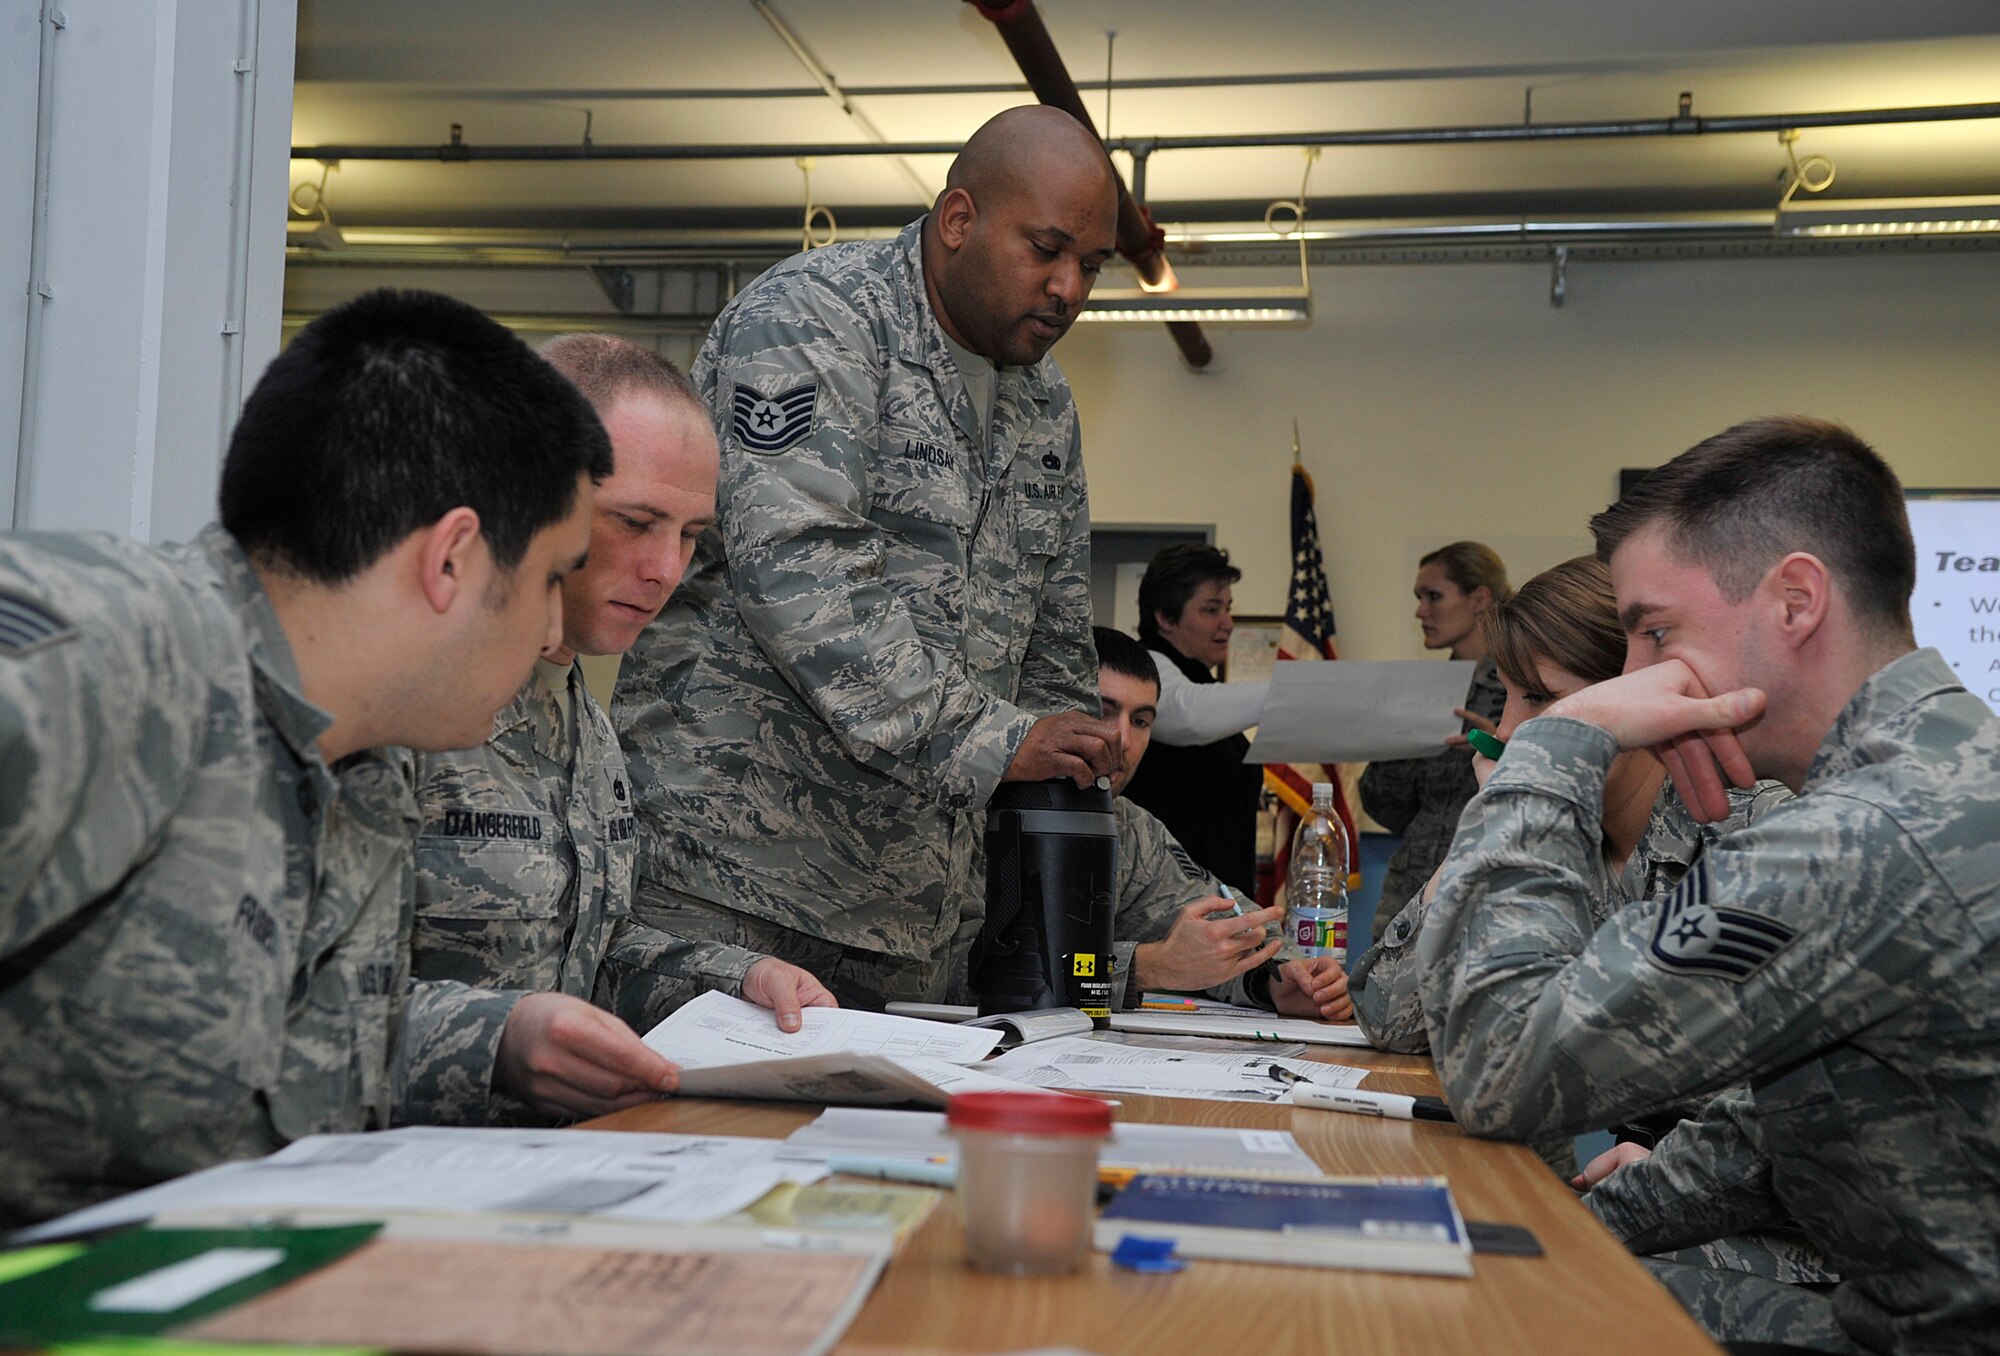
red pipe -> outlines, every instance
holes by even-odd
[[[1094,135],[1099,135],[1073,81],[1031,0],[965,0],[994,24],[1040,102],[1066,111]],[[1153,224],[1147,210],[1133,199],[1115,165],[1113,171],[1118,188],[1118,248],[1148,285],[1158,284],[1171,275],[1164,253],[1164,232]],[[1206,367],[1214,355],[1197,322],[1169,321],[1166,326],[1189,366]]]

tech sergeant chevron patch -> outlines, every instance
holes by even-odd
[[[768,398],[749,386],[737,385],[732,394],[732,427],[738,442],[748,451],[762,455],[772,455],[786,450],[800,441],[811,431],[818,394],[818,383],[808,383]]]

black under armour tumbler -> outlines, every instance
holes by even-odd
[[[1108,1026],[1113,976],[1113,941],[1117,894],[1118,838],[1110,791],[1078,788],[1066,779],[1029,783],[1003,783],[988,807],[985,843],[987,863],[986,916],[971,953],[969,980],[984,1015],[1060,1006],[1080,1008],[1101,1028]]]

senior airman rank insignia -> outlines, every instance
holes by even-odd
[[[733,429],[739,443],[751,453],[770,455],[785,451],[800,441],[810,432],[815,414],[818,391],[817,383],[809,382],[768,398],[745,384],[736,386],[732,396]]]
[[[1776,920],[1751,911],[1720,906],[1711,901],[1707,861],[1702,861],[1684,878],[1679,887],[1662,901],[1647,956],[1658,967],[1671,973],[1719,977],[1739,982],[1753,975],[1795,938],[1795,930]]]

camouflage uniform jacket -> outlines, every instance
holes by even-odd
[[[1472,750],[1462,747],[1445,749],[1429,757],[1370,762],[1358,782],[1363,809],[1384,827],[1403,836],[1386,869],[1378,910],[1372,925],[1372,940],[1380,941],[1404,904],[1418,896],[1448,851],[1465,805],[1479,789],[1472,767]],[[1489,719],[1499,718],[1506,695],[1491,659],[1479,661],[1463,707]]]
[[[556,698],[535,675],[496,717],[489,742],[469,750],[414,755],[413,780],[422,824],[416,847],[416,900],[411,966],[420,979],[457,981],[482,988],[558,992],[590,1000],[614,930],[630,911],[636,829],[624,761],[608,718],[573,665],[567,678],[576,739],[573,752]]]
[[[1781,784],[1767,781],[1748,791],[1730,790],[1731,816],[1718,824],[1700,825],[1695,822],[1670,782],[1663,784],[1643,834],[1622,869],[1613,875],[1601,853],[1588,864],[1588,928],[1592,931],[1634,901],[1652,899],[1675,888],[1705,845],[1748,823],[1773,806],[1792,797]],[[1429,907],[1413,897],[1381,939],[1352,966],[1349,985],[1357,1022],[1376,1048],[1419,1054],[1430,1049],[1419,987],[1418,942]]]
[[[1650,1221],[1644,1197],[1611,1227],[1642,1251],[1669,1245],[1683,1230],[1734,1234],[1790,1219],[1845,1279],[1833,1296],[1835,1314],[1851,1340],[1876,1351],[1969,1351],[2000,1328],[2000,1024],[2000,718],[1967,692],[1935,650],[1899,657],[1863,683],[1819,747],[1800,796],[1714,844],[1676,890],[1653,906],[1626,910],[1593,935],[1578,924],[1611,738],[1593,726],[1549,716],[1524,724],[1462,827],[1419,947],[1434,1052],[1458,1120],[1479,1134],[1577,1130],[1656,1110],[1682,1098],[1748,1082],[1748,1096],[1711,1125],[1704,1172],[1671,1193],[1672,1212]]]
[[[1114,941],[1115,973],[1113,1007],[1137,1008],[1142,994],[1133,985],[1134,958],[1138,944],[1163,940],[1184,906],[1221,893],[1221,883],[1199,865],[1156,816],[1120,795],[1113,803],[1119,838],[1119,892]],[[1207,990],[1211,998],[1241,1004],[1250,1002],[1243,975]]]
[[[628,658],[613,707],[641,810],[640,906],[649,881],[830,943],[935,967],[943,962],[963,903],[980,892],[971,874],[974,811],[987,802],[1036,717],[1065,709],[1096,711],[1085,484],[1074,404],[1054,363],[1000,369],[989,453],[925,292],[918,222],[894,240],[831,246],[777,265],[739,295],[717,320],[692,370],[717,419],[722,450],[717,528],[703,537],[686,580]],[[688,960],[723,982],[749,961]]]
[[[194,544],[160,551],[97,534],[0,538],[0,871],[0,1219],[20,1224],[230,1158],[264,1154],[303,1134],[355,1130],[452,1111],[426,1099],[441,1089],[486,1086],[505,1014],[430,996],[405,1008],[413,806],[387,760],[366,752],[329,769],[315,747],[329,717],[306,701],[287,640],[253,570],[228,535],[212,527]]]

